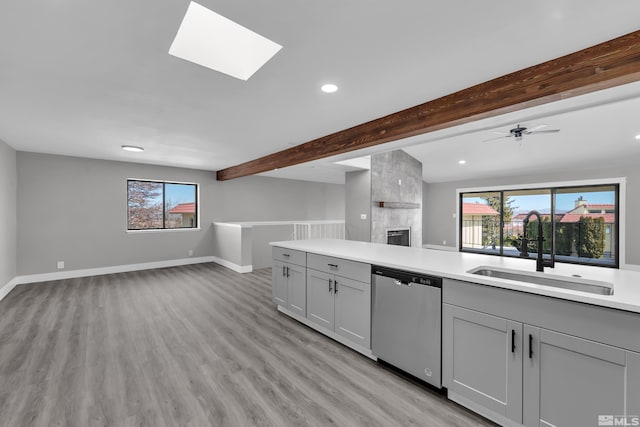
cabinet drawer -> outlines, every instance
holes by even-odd
[[[307,266],[312,269],[325,272],[330,273],[362,282],[367,283],[371,283],[371,266],[368,264],[321,255],[309,253],[307,260]]]
[[[305,267],[307,265],[306,258],[306,252],[288,249],[283,248],[274,246],[272,249],[272,259],[293,264]]]

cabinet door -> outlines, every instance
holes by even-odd
[[[307,269],[307,319],[312,322],[332,331],[334,330],[334,275],[310,269]]]
[[[519,423],[522,421],[522,324],[502,318],[443,303],[443,382],[445,386],[463,398]]]
[[[289,310],[303,317],[306,317],[306,268],[290,264],[286,264],[286,273],[288,280],[288,291],[287,298]]]
[[[345,278],[336,275],[334,281],[335,305],[335,332],[340,335],[361,346],[367,348],[371,348],[371,285],[369,284]]]
[[[525,325],[524,388],[524,424],[529,427],[534,426],[597,426],[600,415],[623,415],[625,408],[625,393],[627,369],[627,352],[621,349],[555,332]]]
[[[287,308],[287,297],[288,289],[286,273],[286,265],[282,262],[274,260],[272,270],[272,296],[274,303],[283,307]]]
[[[627,415],[636,415],[640,416],[640,354],[632,352],[627,352],[627,406],[626,404],[627,411]]]

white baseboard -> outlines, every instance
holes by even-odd
[[[75,278],[134,271],[153,269],[210,262],[217,262],[212,256],[203,257],[189,258],[161,261],[125,265],[66,271],[18,276],[14,279],[17,284],[22,284],[32,283]]]
[[[253,265],[243,265],[243,266],[230,262],[230,261],[213,256],[211,256],[213,262],[217,263],[234,271],[240,273],[248,273],[253,271]]]
[[[0,289],[0,301],[6,297],[10,292],[10,291],[14,289],[17,284],[18,284],[17,277],[15,277],[12,279]]]

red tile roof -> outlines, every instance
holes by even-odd
[[[615,213],[604,213],[606,214],[598,213],[578,214],[566,213],[559,222],[564,223],[572,223],[579,222],[580,218],[582,217],[599,218],[603,217],[605,223],[615,223]]]
[[[463,215],[498,215],[499,213],[489,205],[476,202],[474,203],[463,203]]]
[[[195,213],[195,202],[191,202],[193,203],[184,203],[176,205],[175,207],[170,210],[169,211],[170,214],[180,214],[191,213]]]

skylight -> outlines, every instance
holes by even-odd
[[[189,6],[170,49],[169,54],[242,80],[247,80],[283,47],[276,43],[192,1]]]
[[[341,161],[333,162],[335,164],[352,167],[362,169],[371,169],[371,156],[364,156],[362,157],[354,158]]]

